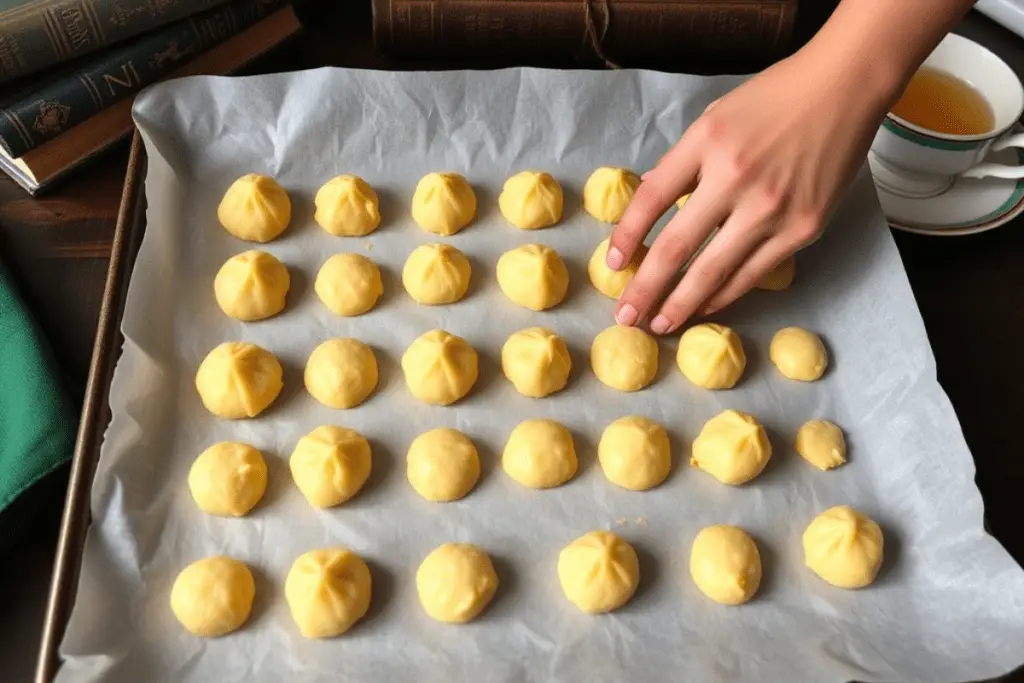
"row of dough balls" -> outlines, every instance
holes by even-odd
[[[327,638],[342,635],[365,616],[371,603],[372,573],[363,559],[347,548],[334,547],[312,550],[296,558],[285,579],[284,593],[292,618],[305,638]],[[175,617],[191,634],[216,638],[241,628],[250,616],[256,586],[251,572],[244,562],[225,556],[213,556],[196,561],[181,571],[171,588],[170,605]],[[609,531],[599,530],[586,533],[560,550],[556,570],[564,597],[585,614],[600,614],[614,611],[629,602],[639,585],[640,567],[636,551],[625,539]],[[420,604],[429,617],[443,623],[458,624],[470,622],[483,612],[495,595],[500,579],[487,552],[474,544],[448,542],[432,550],[417,568],[415,583]],[[850,589],[864,588],[874,582],[883,561],[883,534],[876,522],[849,506],[835,506],[818,515],[803,532],[802,542],[805,566],[832,586]],[[762,565],[757,543],[744,529],[728,525],[713,525],[700,530],[691,546],[688,573],[698,589],[715,603],[736,606],[747,602],[757,593],[762,577]]]

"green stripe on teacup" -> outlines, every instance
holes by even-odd
[[[910,142],[934,149],[948,151],[965,151],[973,149],[980,145],[982,141],[966,141],[948,140],[934,137],[919,133],[903,126],[897,122],[887,117],[883,123],[884,128],[895,135]]]

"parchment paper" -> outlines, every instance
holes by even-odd
[[[579,209],[581,185],[598,164],[649,169],[705,106],[740,82],[639,72],[565,73],[534,70],[403,74],[327,69],[245,79],[193,78],[154,87],[140,97],[134,110],[149,152],[148,227],[132,280],[123,325],[126,342],[110,393],[113,414],[92,496],[93,516],[77,602],[63,646],[62,683],[404,682],[761,681],[946,681],[992,677],[1024,659],[1024,573],[984,530],[972,459],[946,396],[936,382],[933,357],[905,275],[868,177],[861,173],[823,240],[799,255],[796,282],[786,293],[754,292],[721,318],[741,333],[750,363],[736,390],[711,393],[691,387],[674,367],[675,339],[662,342],[662,371],[653,387],[633,395],[601,386],[589,369],[589,343],[611,320],[612,304],[587,283],[586,260],[610,229]],[[290,230],[266,248],[289,265],[293,282],[286,313],[269,321],[240,325],[223,316],[212,297],[212,279],[225,259],[252,246],[231,238],[216,222],[215,207],[231,180],[251,170],[272,174],[290,191],[295,212]],[[414,184],[423,173],[443,168],[465,173],[478,188],[480,218],[450,242],[470,256],[474,271],[470,296],[452,307],[419,307],[401,290],[400,268],[415,245],[437,239],[416,228],[407,213]],[[375,592],[369,617],[344,637],[323,641],[303,640],[289,617],[281,586],[290,564],[301,552],[327,545],[346,545],[368,558]],[[186,635],[167,607],[170,584],[186,563],[219,552],[248,561],[257,576],[257,602],[249,625],[234,635],[210,641]],[[637,547],[644,579],[635,600],[614,615],[584,616],[563,599],[555,573],[557,553],[576,536],[596,528],[614,528]],[[205,412],[194,389],[194,372],[207,351],[227,340],[252,340],[275,352],[285,365],[285,390],[267,415],[251,421],[220,421]],[[829,587],[802,566],[800,535],[814,514],[845,502],[877,518],[886,534],[886,563],[875,586],[854,592]],[[433,547],[448,541],[474,541],[492,553],[502,582],[495,602],[478,621],[461,627],[435,624],[419,608],[413,578],[418,563]],[[373,475],[363,493],[339,508],[321,512],[310,507],[289,479],[286,461],[298,438],[320,424],[341,424],[363,432],[373,443]],[[246,440],[268,454],[272,480],[266,498],[248,519],[220,519],[200,514],[190,499],[185,480],[190,463],[204,447],[224,439]],[[764,584],[754,602],[735,609],[711,604],[688,579],[688,549],[699,528],[715,523],[742,524],[758,538],[765,566]],[[731,489],[687,465],[688,445],[705,421],[724,408],[748,410],[765,422],[776,450],[766,473],[750,485]],[[416,336],[438,326],[465,337],[481,352],[482,377],[469,398],[449,408],[425,407],[409,395],[399,369],[399,356]],[[644,494],[615,489],[595,463],[595,443],[610,420],[641,413],[666,425],[674,438],[675,471],[665,485]],[[435,505],[419,499],[404,478],[404,453],[416,434],[445,424],[466,431],[483,453],[484,475],[478,488],[462,502]],[[543,415],[562,421],[574,431],[582,466],[574,481],[554,491],[526,491],[505,476],[496,462],[507,435],[520,420]],[[373,345],[381,367],[380,386],[367,404],[338,412],[317,404],[301,387],[304,361],[320,340],[353,335]],[[569,388],[546,401],[521,398],[499,372],[500,347],[510,333],[533,325],[550,326],[570,342],[575,367]],[[552,312],[533,314],[505,301],[494,279],[495,260],[506,250],[531,240],[550,244],[567,259],[573,282],[566,302]],[[350,250],[371,256],[385,272],[385,296],[372,313],[348,320],[328,314],[311,289],[318,268],[331,253]],[[341,171],[361,174],[382,197],[383,226],[366,238],[334,238],[312,223],[312,196],[320,184]],[[524,233],[503,222],[495,198],[506,176],[526,168],[547,169],[563,183],[568,198],[564,222],[548,230]],[[821,332],[834,362],[824,381],[809,385],[783,380],[766,361],[769,337],[787,324]],[[835,420],[848,434],[851,462],[833,473],[815,471],[792,451],[797,426],[811,417]]]

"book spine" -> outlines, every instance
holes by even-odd
[[[122,47],[116,47],[40,90],[28,94],[0,109],[0,144],[9,156],[16,158],[123,98],[160,79],[217,44],[255,23],[278,8],[283,0],[241,0],[171,25]]]

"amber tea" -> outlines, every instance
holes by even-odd
[[[955,135],[977,135],[990,132],[995,124],[992,108],[983,96],[967,82],[944,71],[929,67],[922,67],[912,78],[903,94],[893,108],[892,113],[913,124],[939,133]]]

